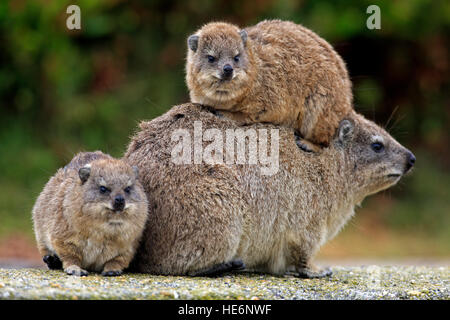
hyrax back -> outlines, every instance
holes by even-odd
[[[147,199],[142,187],[137,178],[138,170],[132,167],[124,162],[97,151],[80,153],[66,166],[58,170],[56,174],[51,178],[38,198],[32,212],[35,233],[39,251],[50,268],[62,268],[69,274],[82,276],[87,274],[87,270],[99,272],[107,276],[121,275],[122,270],[127,267],[135,252],[147,218]]]
[[[287,21],[273,20],[261,22],[254,26],[241,30],[236,26],[225,23],[210,23],[204,26],[188,39],[188,49],[186,71],[186,80],[192,102],[206,105],[222,111],[228,116],[246,123],[265,122],[282,125],[296,129],[302,137],[317,144],[327,145],[332,137],[339,123],[352,109],[352,98],[351,83],[343,60],[325,40],[303,26]]]
[[[364,197],[394,185],[412,167],[414,156],[381,128],[356,113],[342,121],[329,146],[316,153],[305,152],[297,147],[293,130],[268,124],[255,124],[243,127],[237,126],[236,122],[217,115],[198,105],[188,104],[174,107],[164,115],[149,122],[141,122],[141,129],[132,139],[125,156],[130,164],[138,166],[141,173],[141,180],[150,202],[148,223],[133,264],[136,271],[164,274],[197,274],[232,261],[242,260],[247,268],[281,274],[293,268],[299,276],[310,277],[324,276],[329,273],[312,270],[311,260],[322,245],[336,234],[353,214],[355,205],[361,202]],[[265,175],[261,169],[267,164],[239,164],[226,162],[178,164],[172,158],[176,146],[194,140],[194,121],[201,121],[204,137],[201,141],[204,150],[215,142],[205,137],[208,129],[213,129],[222,134],[225,140],[227,130],[256,130],[258,139],[265,139],[260,129],[279,131],[279,168],[277,174]],[[180,129],[186,130],[183,140],[174,140]],[[266,134],[269,144],[275,143],[276,135]],[[228,150],[224,149],[223,159],[226,159]]]

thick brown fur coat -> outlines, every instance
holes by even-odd
[[[303,138],[317,144],[327,145],[332,137],[339,123],[353,109],[351,83],[345,64],[342,59],[326,41],[310,30],[292,22],[275,20],[261,22],[254,26],[244,29],[248,35],[242,38],[239,28],[234,25],[220,22],[207,24],[195,33],[193,49],[188,47],[186,70],[186,80],[192,102],[210,106],[243,123],[263,122],[283,125],[297,130]],[[225,64],[232,66],[234,70],[232,79],[224,81],[222,71]],[[208,55],[215,59],[212,63],[207,60]],[[239,61],[233,60],[237,55]]]
[[[329,146],[316,153],[304,152],[297,147],[293,130],[268,124],[253,124],[242,129],[279,129],[279,171],[273,175],[261,175],[261,164],[175,164],[172,160],[172,153],[176,144],[171,137],[176,130],[185,129],[192,134],[194,121],[201,121],[203,130],[215,128],[225,135],[225,130],[239,128],[236,122],[217,115],[216,111],[194,104],[184,104],[173,108],[165,114],[151,121],[140,123],[140,130],[134,136],[124,157],[130,164],[139,167],[141,180],[149,200],[149,218],[142,242],[132,265],[134,270],[159,274],[195,274],[219,264],[240,258],[249,269],[281,274],[291,269],[302,275],[313,277],[327,274],[311,268],[311,260],[325,242],[335,236],[354,212],[354,208],[366,196],[394,185],[411,168],[406,164],[413,155],[386,132],[375,124],[354,113],[342,122]],[[376,153],[372,148],[374,143],[383,143],[384,150]],[[210,142],[203,141],[203,148]]]
[[[147,199],[142,187],[136,176],[136,172],[122,160],[118,160],[100,152],[78,153],[67,166],[58,170],[56,174],[51,178],[38,198],[33,209],[34,228],[39,251],[44,258],[60,259],[63,268],[67,273],[75,275],[87,275],[87,270],[101,272],[105,275],[118,275],[127,267],[135,252],[147,218]],[[125,201],[124,209],[119,212],[114,212],[112,206],[113,198],[119,194],[123,194]],[[86,181],[82,181],[79,172],[80,168],[88,168],[89,176]],[[108,190],[103,195],[99,190],[99,186],[105,186]],[[126,187],[130,187],[128,194],[122,190]]]

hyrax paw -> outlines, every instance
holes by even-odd
[[[305,278],[309,279],[318,278],[329,277],[332,275],[332,271],[330,269],[326,269],[314,271],[310,269],[306,268],[303,268],[298,270],[297,276],[301,278]]]
[[[231,269],[235,271],[244,270],[246,267],[244,263],[241,259],[239,259],[231,261]]]
[[[295,134],[295,140],[298,147],[303,151],[309,153],[316,153],[320,151],[321,147],[318,145],[314,144],[311,142],[303,138],[297,134]]]
[[[220,276],[224,273],[228,272],[237,271],[245,269],[245,265],[243,261],[239,259],[238,259],[230,261],[214,265],[212,267],[197,271],[191,272],[188,273],[189,276],[198,276],[215,277]]]
[[[65,272],[69,275],[78,276],[82,277],[83,276],[88,276],[88,272],[87,271],[82,269],[78,266],[74,265],[71,265],[65,269]]]
[[[122,275],[122,271],[120,270],[110,270],[108,271],[104,271],[101,273],[103,277],[104,276],[118,276]]]
[[[47,255],[43,257],[43,260],[47,265],[49,269],[54,270],[62,269],[62,263],[58,256],[54,255]]]

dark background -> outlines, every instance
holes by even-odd
[[[203,24],[215,20],[222,20],[244,26],[255,24],[262,19],[275,18],[290,20],[308,27],[330,42],[346,61],[354,87],[355,109],[384,127],[400,142],[416,154],[417,164],[413,173],[389,190],[365,200],[355,219],[322,252],[323,257],[450,257],[450,162],[449,141],[450,99],[449,95],[450,1],[415,0],[393,1],[323,1],[264,0],[248,1],[237,0],[123,1],[119,0],[45,1],[0,1],[0,257],[37,258],[31,220],[31,206],[48,179],[78,151],[99,149],[118,157],[122,155],[138,121],[157,117],[176,104],[187,102],[189,98],[184,79],[186,38]],[[66,7],[75,3],[81,7],[81,31],[71,31],[66,28]],[[381,9],[381,30],[370,30],[366,28],[367,6],[377,4]]]

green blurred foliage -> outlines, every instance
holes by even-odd
[[[288,19],[309,27],[331,43],[346,61],[354,84],[355,108],[371,119],[387,127],[398,140],[417,154],[417,166],[414,173],[391,191],[396,202],[384,222],[391,227],[406,230],[422,230],[430,236],[443,237],[450,243],[449,124],[450,2],[445,0],[352,1],[236,0],[180,0],[176,1],[158,0],[141,1],[101,0],[55,1],[33,0],[0,1],[0,235],[15,230],[31,233],[30,212],[35,199],[49,177],[78,151],[99,149],[120,157],[139,120],[155,118],[173,105],[189,101],[184,80],[186,38],[203,24],[213,20],[223,20],[246,26],[267,18]],[[80,5],[82,29],[71,31],[66,28],[66,7],[71,4]],[[381,30],[366,29],[366,7],[377,3],[381,9]]]

